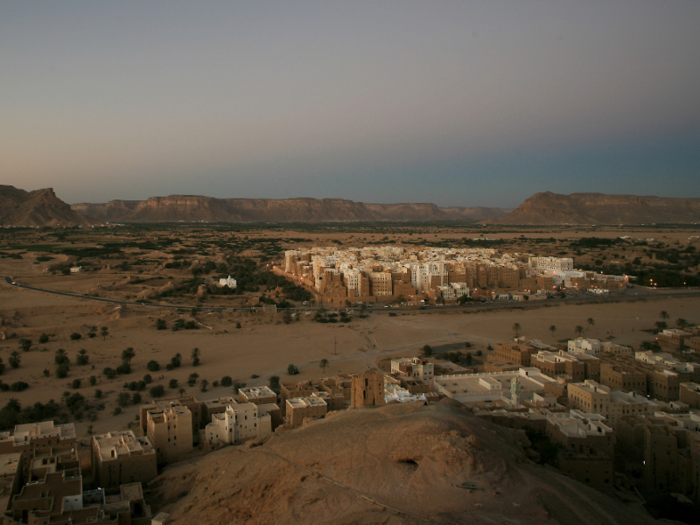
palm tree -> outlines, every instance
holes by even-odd
[[[186,389],[181,387],[178,391],[180,397],[183,397],[186,392]]]
[[[575,331],[577,332],[579,337],[581,337],[581,333],[583,332],[584,328],[581,326],[579,325],[575,327]]]
[[[586,322],[587,322],[588,328],[587,326],[587,331],[591,326],[595,325],[595,322],[593,318],[588,318]]]
[[[325,372],[326,367],[330,364],[329,363],[328,359],[325,359],[325,358],[320,361],[320,366],[323,370]]]
[[[68,358],[64,349],[58,349],[55,353],[55,364],[60,365],[68,361]]]
[[[676,327],[677,325],[679,329],[684,330],[688,325],[688,321],[682,318],[678,318],[676,322]]]
[[[132,347],[128,347],[127,349],[123,351],[121,355],[122,361],[123,361],[127,364],[130,365],[130,361],[135,357],[135,353],[133,348]]]
[[[549,330],[552,334],[553,338],[556,331],[556,327],[555,325],[551,325],[549,328]]]
[[[664,310],[663,309],[660,313],[660,318],[664,321],[668,320],[670,317],[668,313]]]
[[[513,327],[516,337],[518,337],[519,333],[519,332],[521,329],[521,325],[518,323],[514,323]]]
[[[102,326],[100,330],[101,332],[102,337],[103,335],[103,340],[105,340],[105,339],[108,334],[108,327],[104,326]]]
[[[191,353],[192,363],[193,366],[198,366],[200,362],[199,356],[200,352],[198,348],[194,348]]]

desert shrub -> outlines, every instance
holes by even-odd
[[[161,385],[154,385],[149,391],[151,397],[156,398],[161,397],[164,395],[165,391],[164,387]]]
[[[81,335],[80,333],[74,332],[68,337],[72,340],[80,340],[82,336]]]
[[[147,369],[152,372],[156,372],[160,370],[160,366],[158,362],[154,360],[150,360],[147,365]]]

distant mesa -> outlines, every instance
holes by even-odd
[[[75,204],[71,207],[76,212],[110,222],[273,222],[283,223],[304,222],[381,221],[477,221],[505,216],[511,209],[477,207],[473,208],[459,207],[441,208],[434,204],[420,203],[390,204],[370,204],[342,199],[293,198],[289,199],[250,199],[236,198],[224,199],[201,196],[173,195],[166,197],[152,197],[144,201],[115,200],[102,204]]]
[[[63,227],[86,226],[101,223],[97,219],[77,213],[66,203],[59,199],[51,188],[37,190],[29,192],[7,185],[0,185],[0,226],[29,227]]]
[[[700,222],[700,198],[662,198],[650,196],[618,195],[609,195],[598,193],[578,193],[567,195],[544,192],[533,195],[511,213],[503,217],[496,217],[483,221],[487,224],[511,225],[598,225],[670,224],[684,224]]]

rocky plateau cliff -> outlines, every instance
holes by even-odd
[[[566,195],[545,192],[533,195],[511,213],[503,217],[490,219],[483,222],[490,224],[515,225],[613,225],[658,224],[679,223],[684,224],[700,222],[700,198],[662,198],[650,196],[616,195],[609,195],[598,193],[582,193]]]
[[[66,203],[59,199],[51,188],[37,190],[29,192],[7,185],[0,185],[0,225],[5,226],[28,227],[62,227],[87,226],[101,222],[94,218],[77,213]]]
[[[134,201],[114,200],[104,204],[75,204],[71,207],[76,212],[110,222],[278,222],[282,223],[301,222],[366,221],[476,221],[503,216],[511,210],[497,208],[471,208],[457,207],[441,208],[433,204],[414,203],[398,204],[369,204],[342,199],[323,199],[303,198],[281,199],[223,199],[200,196],[174,195],[166,197],[152,197],[144,201]]]

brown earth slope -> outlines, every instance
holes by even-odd
[[[437,221],[464,220],[475,221],[504,216],[509,210],[497,208],[465,208],[459,207],[441,208],[433,204],[414,203],[398,204],[368,204],[341,199],[319,199],[305,198],[283,199],[222,199],[200,196],[174,195],[166,197],[152,197],[144,201],[111,201],[105,204],[73,204],[72,209],[77,212],[112,222],[171,222],[175,221],[198,222],[313,222],[336,221]]]
[[[523,225],[554,225],[565,224],[584,225],[607,224],[650,224],[673,223],[694,223],[700,221],[700,198],[663,198],[648,196],[618,195],[608,195],[597,193],[585,193],[566,195],[545,192],[533,195],[507,216],[484,221],[490,224]]]
[[[33,227],[40,226],[56,227],[61,226],[85,226],[100,223],[97,219],[77,213],[66,203],[59,199],[51,188],[37,190],[29,192],[6,185],[0,185],[0,225],[7,226]]]
[[[342,411],[280,436],[273,435],[261,446],[230,447],[169,468],[150,485],[175,524],[359,524],[521,524],[642,525],[655,522],[650,517],[633,512],[622,504],[549,468],[540,467],[529,461],[512,431],[486,422],[447,402],[430,406],[414,403],[379,408]]]

